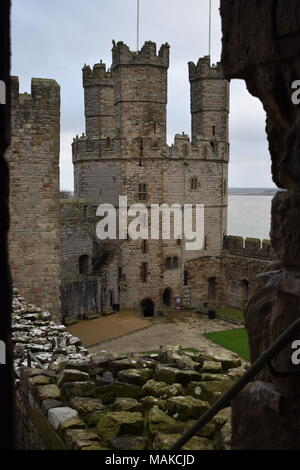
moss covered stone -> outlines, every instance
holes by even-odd
[[[117,376],[119,381],[140,386],[144,385],[153,375],[153,371],[147,368],[143,369],[132,369],[122,370],[118,372]]]
[[[60,392],[59,388],[55,385],[54,384],[50,384],[48,385],[38,386],[37,389],[37,393],[39,400],[43,401],[49,399],[56,400],[60,398]]]
[[[59,434],[63,436],[66,431],[70,429],[84,429],[87,427],[86,426],[85,422],[78,418],[72,418],[60,424],[58,430]]]
[[[178,432],[178,424],[176,420],[169,416],[155,405],[148,413],[147,423],[147,427],[150,433],[154,435],[158,432],[170,433],[174,432]]]
[[[119,372],[119,371],[131,369],[135,369],[140,367],[140,361],[136,358],[127,358],[123,359],[111,362],[110,366],[109,366],[111,370],[115,373]]]
[[[168,434],[158,433],[155,438],[153,445],[154,450],[169,450],[174,443],[181,437],[181,434]],[[194,436],[181,450],[213,450],[213,445],[208,439]]]
[[[30,384],[33,385],[37,385],[41,386],[43,385],[47,385],[51,383],[53,383],[53,379],[50,377],[41,375],[37,375],[29,379]]]
[[[142,405],[136,399],[130,398],[117,398],[114,403],[112,407],[113,412],[114,411],[121,411],[140,412],[142,409]]]
[[[158,382],[154,380],[150,379],[143,387],[143,389],[146,394],[156,397],[164,399],[169,397],[181,395],[183,394],[183,388],[181,384],[177,384],[169,385],[167,383],[163,382]]]
[[[172,397],[167,400],[167,409],[171,416],[180,420],[194,419],[198,419],[205,411],[209,409],[210,405],[206,402],[195,398],[191,396],[180,396],[176,397]]]
[[[131,384],[116,382],[115,384],[109,385],[100,386],[96,387],[96,397],[100,399],[107,404],[111,404],[119,397],[123,397],[134,398],[138,400],[146,395],[145,391],[141,387]]]
[[[68,382],[63,384],[62,389],[62,395],[64,398],[79,397],[94,397],[95,393],[95,386],[94,382],[90,381],[86,381],[82,382]]]
[[[229,380],[227,381],[219,381],[203,382],[199,383],[198,387],[199,387],[201,391],[200,398],[207,401],[211,404],[214,404],[220,397],[223,393],[224,393],[232,386],[233,382]]]
[[[204,361],[201,370],[201,372],[205,373],[209,373],[218,374],[218,373],[222,374],[223,371],[221,362],[211,361]]]
[[[70,401],[71,406],[78,412],[80,416],[84,416],[90,413],[100,411],[104,409],[104,406],[101,400],[92,398],[84,397],[72,397]]]
[[[198,362],[203,363],[204,361],[208,361],[221,362],[223,370],[226,371],[233,368],[240,367],[241,365],[241,360],[239,356],[229,351],[223,351],[225,352],[217,353],[200,353],[195,355],[194,357]]]
[[[65,432],[64,437],[67,447],[71,450],[78,450],[85,447],[92,445],[99,445],[99,437],[93,432],[88,430],[80,429],[70,429]]]
[[[108,440],[108,442],[111,448],[117,450],[123,451],[130,450],[145,450],[147,446],[147,440],[144,438],[139,436],[135,436],[133,437],[129,437],[113,438]]]
[[[130,412],[106,412],[108,413],[103,413],[97,425],[97,432],[100,437],[106,440],[112,438],[117,437],[121,437],[133,435],[139,435],[143,431],[144,425],[142,414],[137,412],[132,413]]]
[[[164,410],[166,407],[166,400],[151,396],[149,396],[142,398],[140,401],[142,406],[144,410],[148,410],[152,408],[152,407],[156,405],[157,406],[161,409]]]
[[[68,382],[81,382],[88,381],[89,379],[89,375],[85,372],[83,372],[78,370],[70,369],[65,369],[60,372],[60,373],[58,377],[57,385],[60,386],[65,383]]]
[[[158,381],[165,382],[168,384],[172,384],[177,383],[185,384],[192,381],[200,380],[201,376],[199,373],[194,370],[181,370],[176,368],[165,366],[158,366],[156,369],[155,374]]]
[[[202,373],[201,376],[201,381],[208,381],[206,382],[213,381],[226,381],[228,380],[228,376],[223,374],[205,373]]]

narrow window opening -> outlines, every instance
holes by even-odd
[[[89,256],[87,255],[81,255],[79,259],[79,274],[84,275],[84,274],[88,274],[89,270]]]

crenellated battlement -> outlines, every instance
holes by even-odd
[[[213,161],[228,161],[229,157],[227,150],[227,144],[224,142],[215,142],[215,147],[213,148],[210,141],[205,139],[196,139],[194,143],[190,141],[190,137],[186,134],[176,134],[174,142],[171,146],[165,145],[160,139],[150,138],[143,138],[143,158],[191,159],[195,159]],[[73,162],[84,160],[92,160],[104,158],[116,159],[127,157],[134,155],[137,159],[141,148],[141,139],[111,138],[104,137],[98,138],[91,138],[83,134],[73,139],[72,147],[73,151]]]
[[[169,66],[169,53],[170,47],[168,43],[163,44],[157,55],[157,48],[156,43],[147,40],[139,52],[134,51],[130,51],[129,47],[125,43],[121,41],[117,43],[113,42],[112,56],[113,58],[112,69],[113,69],[120,65],[150,65],[163,67],[168,68]]]
[[[238,236],[232,236],[230,235],[224,238],[224,249],[227,249],[231,254],[249,257],[274,259],[275,255],[272,249],[271,242],[270,240],[262,240],[255,238],[245,238]]]
[[[229,151],[228,146],[226,142],[209,140],[201,137],[197,137],[192,142],[190,138],[187,134],[181,133],[183,134],[176,134],[174,139],[174,143],[169,147],[169,158],[193,159],[208,160],[212,161],[215,160],[221,160],[225,162],[229,162]]]
[[[53,110],[56,116],[60,105],[60,87],[56,81],[51,79],[32,78],[31,83],[31,93],[19,93],[19,78],[16,76],[11,76],[11,98],[13,105],[13,114],[15,119],[20,120],[24,113],[24,119],[29,120],[30,119],[29,115],[32,114],[40,120],[47,119],[46,110]]]
[[[85,64],[82,70],[83,80],[83,87],[110,84],[112,85],[112,74],[111,69],[107,69],[106,64],[100,61],[100,63],[95,64],[91,70],[91,67]]]
[[[188,63],[189,73],[189,77],[190,81],[202,78],[202,79],[207,78],[224,79],[221,64],[219,61],[217,64],[210,65],[210,56],[204,56],[198,60],[197,64],[191,61]]]

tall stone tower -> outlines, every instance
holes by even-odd
[[[112,137],[115,132],[114,94],[114,89],[112,75],[110,71],[106,71],[106,67],[105,64],[99,63],[94,66],[93,70],[86,65],[83,69],[83,76],[84,98],[85,109],[86,135],[91,137],[106,136]]]
[[[191,103],[192,125],[192,142],[198,137],[203,138],[209,138],[213,141],[223,142],[228,144],[228,131],[229,101],[229,82],[224,79],[220,63],[211,67],[210,64],[210,56],[199,59],[197,66],[193,62],[189,62],[189,77],[191,88]]]
[[[211,265],[214,266],[215,277],[221,278],[221,256],[224,236],[227,229],[227,171],[229,154],[228,135],[228,83],[223,79],[220,65],[210,67],[208,58],[200,59],[197,65],[189,64],[191,86],[192,120],[192,142],[186,134],[176,134],[173,146],[167,146],[166,139],[167,76],[169,64],[169,44],[163,44],[157,53],[156,43],[147,41],[139,52],[133,52],[122,42],[113,45],[111,70],[106,70],[104,63],[96,64],[92,70],[86,65],[83,70],[83,83],[85,91],[86,134],[75,138],[73,144],[73,155],[76,198],[88,201],[95,214],[98,204],[108,203],[118,207],[119,196],[126,196],[130,207],[134,203],[142,203],[149,208],[153,204],[205,204],[205,243],[201,250],[187,251],[185,241],[172,239],[122,240],[115,245],[114,251],[98,269],[102,280],[102,298],[104,309],[114,304],[141,309],[147,312],[158,309],[162,305],[174,305],[176,296],[185,304],[197,304],[201,295],[197,292],[194,299],[189,291],[189,260],[200,259],[203,271],[211,272]]]
[[[31,88],[31,94],[19,94],[19,81],[17,77],[12,77],[11,88],[12,112],[12,143],[6,154],[6,158],[9,164],[11,183],[10,203],[11,227],[9,234],[10,261],[14,283],[19,289],[21,294],[29,301],[52,313],[59,321],[60,307],[60,246],[59,223],[59,162],[60,108],[60,86],[53,80],[36,78],[32,79]]]

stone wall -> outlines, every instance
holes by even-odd
[[[68,333],[64,326],[55,324],[51,319],[51,315],[32,304],[28,304],[14,288],[13,311],[13,330],[17,399],[17,443],[20,450],[166,450],[218,399],[220,394],[227,390],[245,371],[238,356],[230,352],[212,354],[202,350],[187,353],[179,346],[163,345],[157,353],[121,355],[106,351],[91,356],[81,344],[80,340]],[[231,410],[227,408],[221,412],[209,423],[185,446],[184,450],[229,449],[231,432],[230,423]]]
[[[60,88],[54,80],[38,79],[32,79],[31,95],[27,94],[19,94],[19,83],[17,77],[13,77],[11,84],[12,114],[12,139],[10,147],[6,154],[10,170],[10,208],[11,212],[10,247],[10,258],[13,280],[26,298],[59,317],[60,304],[59,215],[59,152],[60,130]]]
[[[228,236],[224,241],[224,248],[222,260],[222,268],[226,289],[226,303],[231,306],[244,308],[247,302],[255,291],[258,285],[257,275],[268,269],[268,267],[276,258],[271,246],[271,242],[267,240],[262,241],[258,239],[250,238],[243,239],[242,237]]]
[[[191,301],[191,305],[197,309],[200,305],[208,301],[215,302],[220,305],[225,304],[233,307],[244,308],[248,300],[255,290],[258,284],[256,276],[266,270],[272,261],[276,259],[269,240],[263,240],[233,236],[226,236],[224,239],[224,248],[220,257],[214,256],[200,257],[190,260],[186,264],[186,269],[188,272],[188,289]],[[213,288],[208,286],[213,283]]]
[[[101,313],[102,309],[101,290],[101,285],[100,278],[95,269],[94,246],[96,242],[95,237],[95,218],[93,206],[84,200],[60,200],[60,232],[61,260],[61,312],[63,318],[70,316],[81,316],[90,312]],[[80,264],[83,257],[87,258],[86,259],[83,271]]]
[[[271,242],[278,261],[272,264],[264,275],[254,294],[250,299],[246,311],[246,325],[248,330],[251,362],[253,363],[300,315],[300,305],[299,272],[300,268],[299,247],[300,234],[299,215],[300,169],[299,156],[300,142],[299,137],[300,109],[293,100],[293,82],[300,78],[300,63],[299,59],[300,45],[300,6],[298,0],[253,2],[252,0],[221,0],[221,9],[223,36],[222,64],[225,76],[230,79],[236,78],[244,79],[250,93],[260,99],[266,112],[266,130],[272,164],[272,177],[276,185],[286,191],[278,192],[273,199],[271,219]],[[254,394],[252,388],[248,388],[233,401],[233,449],[296,450],[300,448],[300,418],[298,413],[300,402],[299,377],[299,367],[291,361],[292,342],[272,360],[273,370],[265,369],[258,374],[257,380],[261,381],[258,405],[254,406]],[[284,377],[274,372],[274,370],[284,372]],[[295,331],[295,339],[299,337]]]
[[[0,450],[12,450],[14,447],[14,437],[15,433],[14,418],[14,392],[13,355],[11,337],[11,306],[12,300],[11,277],[8,256],[9,205],[9,174],[8,165],[5,158],[5,153],[10,143],[11,137],[11,117],[10,94],[10,64],[11,54],[10,31],[10,20],[11,4],[10,0],[3,0],[0,4],[0,80],[4,82],[6,86],[6,96],[7,100],[6,104],[0,104],[0,126],[1,130],[0,137],[0,283],[1,287],[0,292],[0,303],[1,307],[0,324],[0,341],[4,342],[6,350],[6,364],[0,366],[0,420],[2,429],[6,431],[2,433],[0,441]]]

